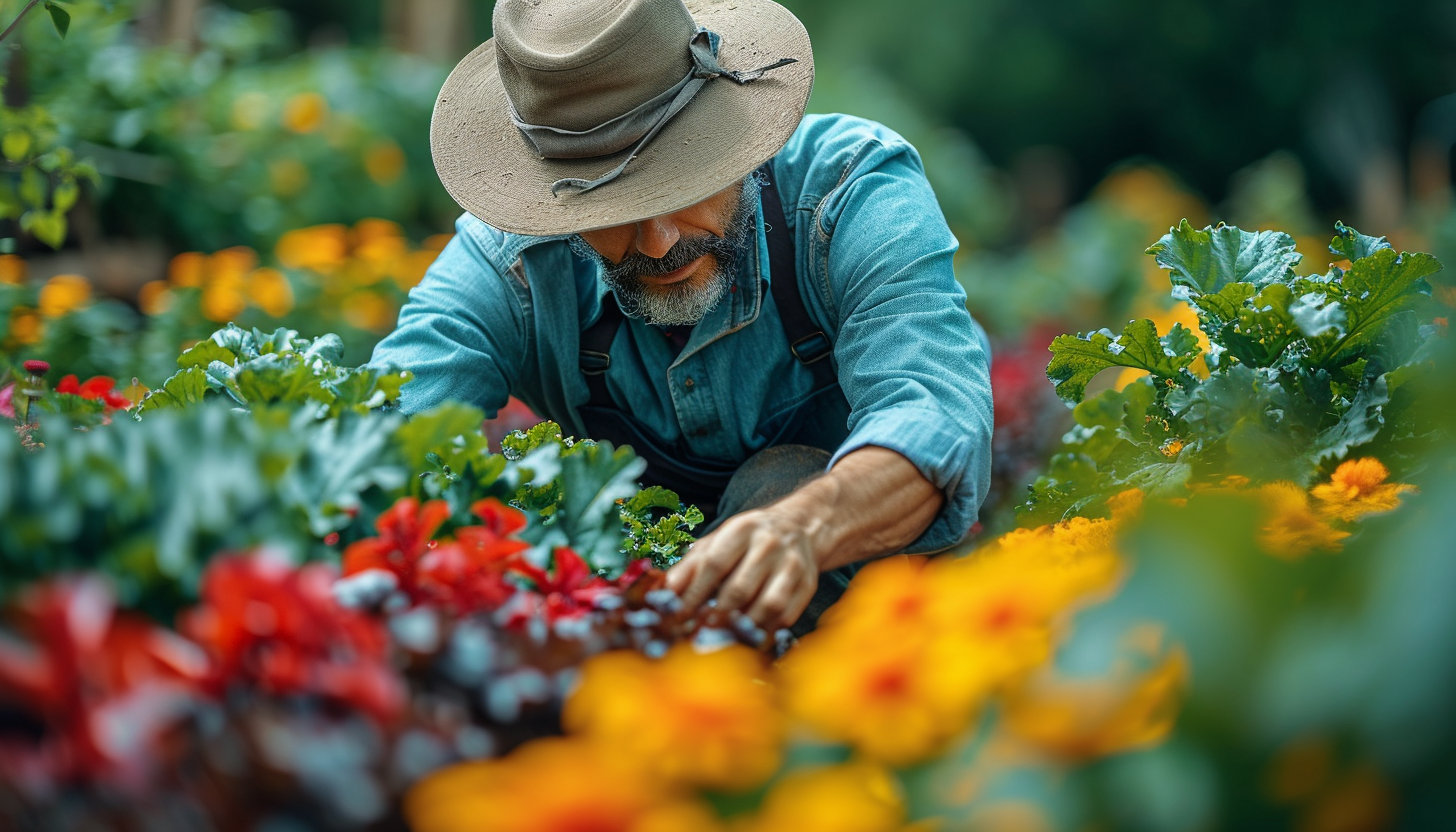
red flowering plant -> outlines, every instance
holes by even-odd
[[[337,572],[322,563],[296,568],[274,553],[263,551],[248,555],[224,555],[213,560],[202,577],[201,604],[181,616],[179,630],[202,646],[214,660],[207,686],[218,695],[237,685],[275,696],[312,695],[357,709],[386,724],[400,715],[405,703],[405,686],[389,662],[389,642],[384,625],[374,617],[343,607],[335,600],[332,588]]]
[[[146,789],[167,757],[169,732],[181,724],[203,698],[200,685],[208,670],[206,655],[179,636],[138,618],[116,614],[111,586],[100,578],[70,576],[36,584],[19,597],[11,610],[14,630],[0,629],[0,790],[0,796],[11,789],[39,799],[69,785],[98,784],[130,791]]]
[[[525,515],[492,497],[475,502],[470,511],[482,523],[455,528],[453,538],[435,539],[450,518],[450,505],[444,500],[421,501],[412,497],[399,498],[375,523],[378,536],[359,540],[348,547],[344,553],[343,579],[336,584],[335,592],[348,606],[371,606],[393,595],[409,606],[428,604],[456,615],[498,608],[516,589],[506,578],[508,570],[520,560],[519,554],[531,545],[513,537],[528,525]]]

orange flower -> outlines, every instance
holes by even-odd
[[[735,826],[735,832],[807,832],[812,829],[839,832],[896,832],[903,828],[906,811],[898,783],[884,768],[871,764],[860,762],[814,769],[794,771],[779,781],[765,797],[758,813]]]
[[[169,265],[167,281],[175,286],[186,287],[199,287],[204,283],[207,263],[206,255],[199,252],[184,252],[173,257]]]
[[[290,284],[283,272],[270,268],[261,268],[253,271],[248,278],[246,293],[251,302],[274,318],[281,318],[294,308],[294,295]]]
[[[1140,674],[1121,667],[1108,678],[1066,679],[1046,670],[1012,689],[1006,697],[1004,714],[1011,732],[1062,759],[1076,763],[1154,744],[1164,739],[1173,726],[1187,676],[1187,660],[1181,649],[1169,651],[1157,665]]]
[[[79,275],[64,274],[54,276],[46,282],[40,291],[38,301],[39,312],[43,317],[54,318],[85,306],[89,302],[91,295],[91,285],[87,279]]]
[[[9,333],[9,338],[21,345],[32,345],[40,342],[44,335],[44,324],[40,317],[34,310],[24,307],[17,306],[10,310]]]
[[[286,268],[312,269],[327,273],[342,264],[348,257],[348,230],[344,225],[328,224],[293,230],[282,235],[275,248],[275,255],[280,263]]]
[[[153,280],[143,284],[138,291],[138,305],[142,312],[148,315],[160,315],[170,307],[173,296],[166,282],[162,280]]]
[[[759,654],[743,646],[733,646],[705,654],[695,653],[691,645],[683,643],[672,648],[662,660],[653,661],[633,651],[614,651],[595,657],[583,666],[580,686],[566,703],[562,720],[566,731],[599,740],[606,746],[644,762],[657,777],[702,787],[742,790],[761,784],[778,768],[785,727]]]
[[[576,738],[548,738],[530,742],[505,758],[454,765],[428,776],[412,788],[404,799],[404,814],[410,828],[416,832],[710,832],[721,827],[707,806],[637,767],[637,761],[616,749]]]
[[[1367,515],[1390,511],[1400,506],[1400,494],[1416,491],[1415,487],[1407,484],[1385,483],[1390,471],[1377,459],[1372,457],[1343,462],[1333,473],[1329,482],[1314,487],[1310,493],[1319,504],[1320,513],[1328,517],[1349,522],[1357,521]]]
[[[1079,521],[1011,533],[969,558],[931,560],[889,558],[862,569],[843,598],[781,663],[785,701],[794,716],[828,739],[849,743],[869,756],[898,766],[913,763],[937,752],[965,730],[986,695],[1047,659],[1056,625],[1074,606],[1111,587],[1119,573],[1110,520]]]
[[[398,312],[397,306],[370,290],[362,290],[353,293],[344,298],[340,304],[342,316],[351,326],[368,331],[381,332],[387,330],[395,324]]]
[[[285,103],[283,111],[283,125],[290,131],[301,134],[312,133],[322,126],[328,114],[328,105],[323,96],[315,92],[305,92],[293,96]]]
[[[23,259],[15,255],[0,255],[0,283],[15,285],[23,285],[26,279],[27,267]]]
[[[1265,510],[1265,520],[1259,531],[1259,543],[1269,554],[1286,559],[1298,559],[1315,550],[1339,551],[1343,540],[1351,533],[1335,528],[1310,505],[1309,495],[1300,487],[1291,482],[1274,482],[1258,488],[1257,494]]]
[[[403,175],[406,165],[406,158],[400,147],[392,140],[384,139],[372,144],[365,153],[364,160],[365,169],[370,178],[378,185],[387,186],[394,183]]]

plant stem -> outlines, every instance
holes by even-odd
[[[41,0],[31,0],[21,11],[10,25],[6,27],[4,31],[0,33],[0,41],[4,41],[11,33],[32,8]]]

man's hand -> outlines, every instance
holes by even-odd
[[[667,573],[667,585],[681,596],[687,609],[697,609],[717,587],[718,608],[724,610],[742,610],[763,628],[772,630],[791,625],[802,614],[816,590],[821,569],[810,533],[816,524],[796,515],[781,501],[766,508],[747,511],[726,520],[719,529],[693,544],[689,553]]]
[[[693,611],[717,591],[718,609],[743,611],[766,630],[794,624],[816,592],[820,572],[903,549],[927,528],[944,503],[944,494],[900,453],[881,447],[866,446],[844,456],[832,470],[775,503],[734,516],[692,546],[687,555],[667,573],[667,585],[683,598],[685,608]]]

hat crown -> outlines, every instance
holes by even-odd
[[[697,27],[682,0],[499,0],[492,16],[498,70],[506,93],[523,122],[576,131],[587,130],[619,116],[677,84],[692,67],[687,45]]]

